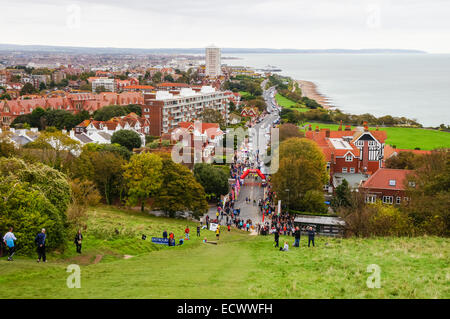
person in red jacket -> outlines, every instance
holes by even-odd
[[[185,232],[185,236],[186,240],[189,240],[189,232],[190,230],[188,226],[186,226]]]

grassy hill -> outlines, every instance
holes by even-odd
[[[450,133],[448,132],[434,130],[414,128],[390,127],[380,127],[379,129],[387,132],[386,144],[393,145],[401,149],[413,149],[417,147],[423,150],[432,150],[436,148],[450,148]],[[311,123],[314,130],[317,125],[320,129],[325,128],[329,128],[332,130],[337,130],[339,126],[338,124]],[[373,126],[369,129],[375,129]],[[353,125],[351,129],[355,129]],[[304,124],[308,125],[309,123]]]
[[[84,234],[83,256],[76,256],[72,244],[64,254],[52,254],[46,264],[38,264],[33,258],[17,257],[14,262],[7,262],[4,257],[0,261],[0,298],[450,298],[449,276],[450,240],[436,237],[402,238],[344,239],[317,238],[315,247],[307,248],[306,238],[302,237],[300,248],[293,248],[288,252],[281,252],[273,247],[273,237],[252,236],[245,232],[236,230],[222,233],[218,245],[204,244],[201,240],[206,236],[210,240],[216,240],[213,232],[202,230],[202,237],[196,238],[194,224],[182,220],[157,217],[106,207],[91,210],[88,228]],[[191,239],[182,246],[172,247],[158,246],[141,239],[141,235],[160,236],[163,230],[173,231],[178,239],[182,234],[187,223],[192,230]],[[66,266],[75,262],[81,266],[81,289],[70,289],[66,287]],[[369,274],[365,271],[370,263],[381,266],[381,289],[367,289],[366,281]],[[291,245],[293,238],[282,236],[280,243],[287,239]],[[120,230],[118,236],[114,229]]]
[[[296,107],[297,103],[285,97],[278,93],[276,93],[275,98],[277,104],[284,108],[288,108],[299,111],[300,112],[305,112],[309,110],[311,110],[305,107],[302,108]]]

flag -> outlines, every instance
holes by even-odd
[[[262,221],[264,223],[265,216],[263,212]]]

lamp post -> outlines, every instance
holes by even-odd
[[[288,206],[287,204],[288,208],[288,213],[289,211],[289,201],[290,189],[285,189],[285,190],[288,194]]]

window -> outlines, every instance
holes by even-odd
[[[393,196],[383,196],[383,203],[388,204],[392,204],[393,202]]]
[[[350,173],[355,173],[355,168],[351,167],[350,169]]]
[[[375,146],[375,144],[376,146],[375,141],[369,141],[368,145],[371,146]]]
[[[396,180],[389,180],[389,186],[396,186]]]
[[[411,181],[408,183],[410,187],[415,187],[415,182]]]
[[[376,195],[367,195],[366,198],[366,203],[375,203],[376,201]]]
[[[347,167],[343,167],[342,169],[342,173],[347,173]]]
[[[345,158],[345,161],[348,162],[352,162],[353,161],[353,157],[352,154],[347,154]]]
[[[401,197],[397,196],[399,197],[396,197],[396,204],[400,204],[401,202]]]

